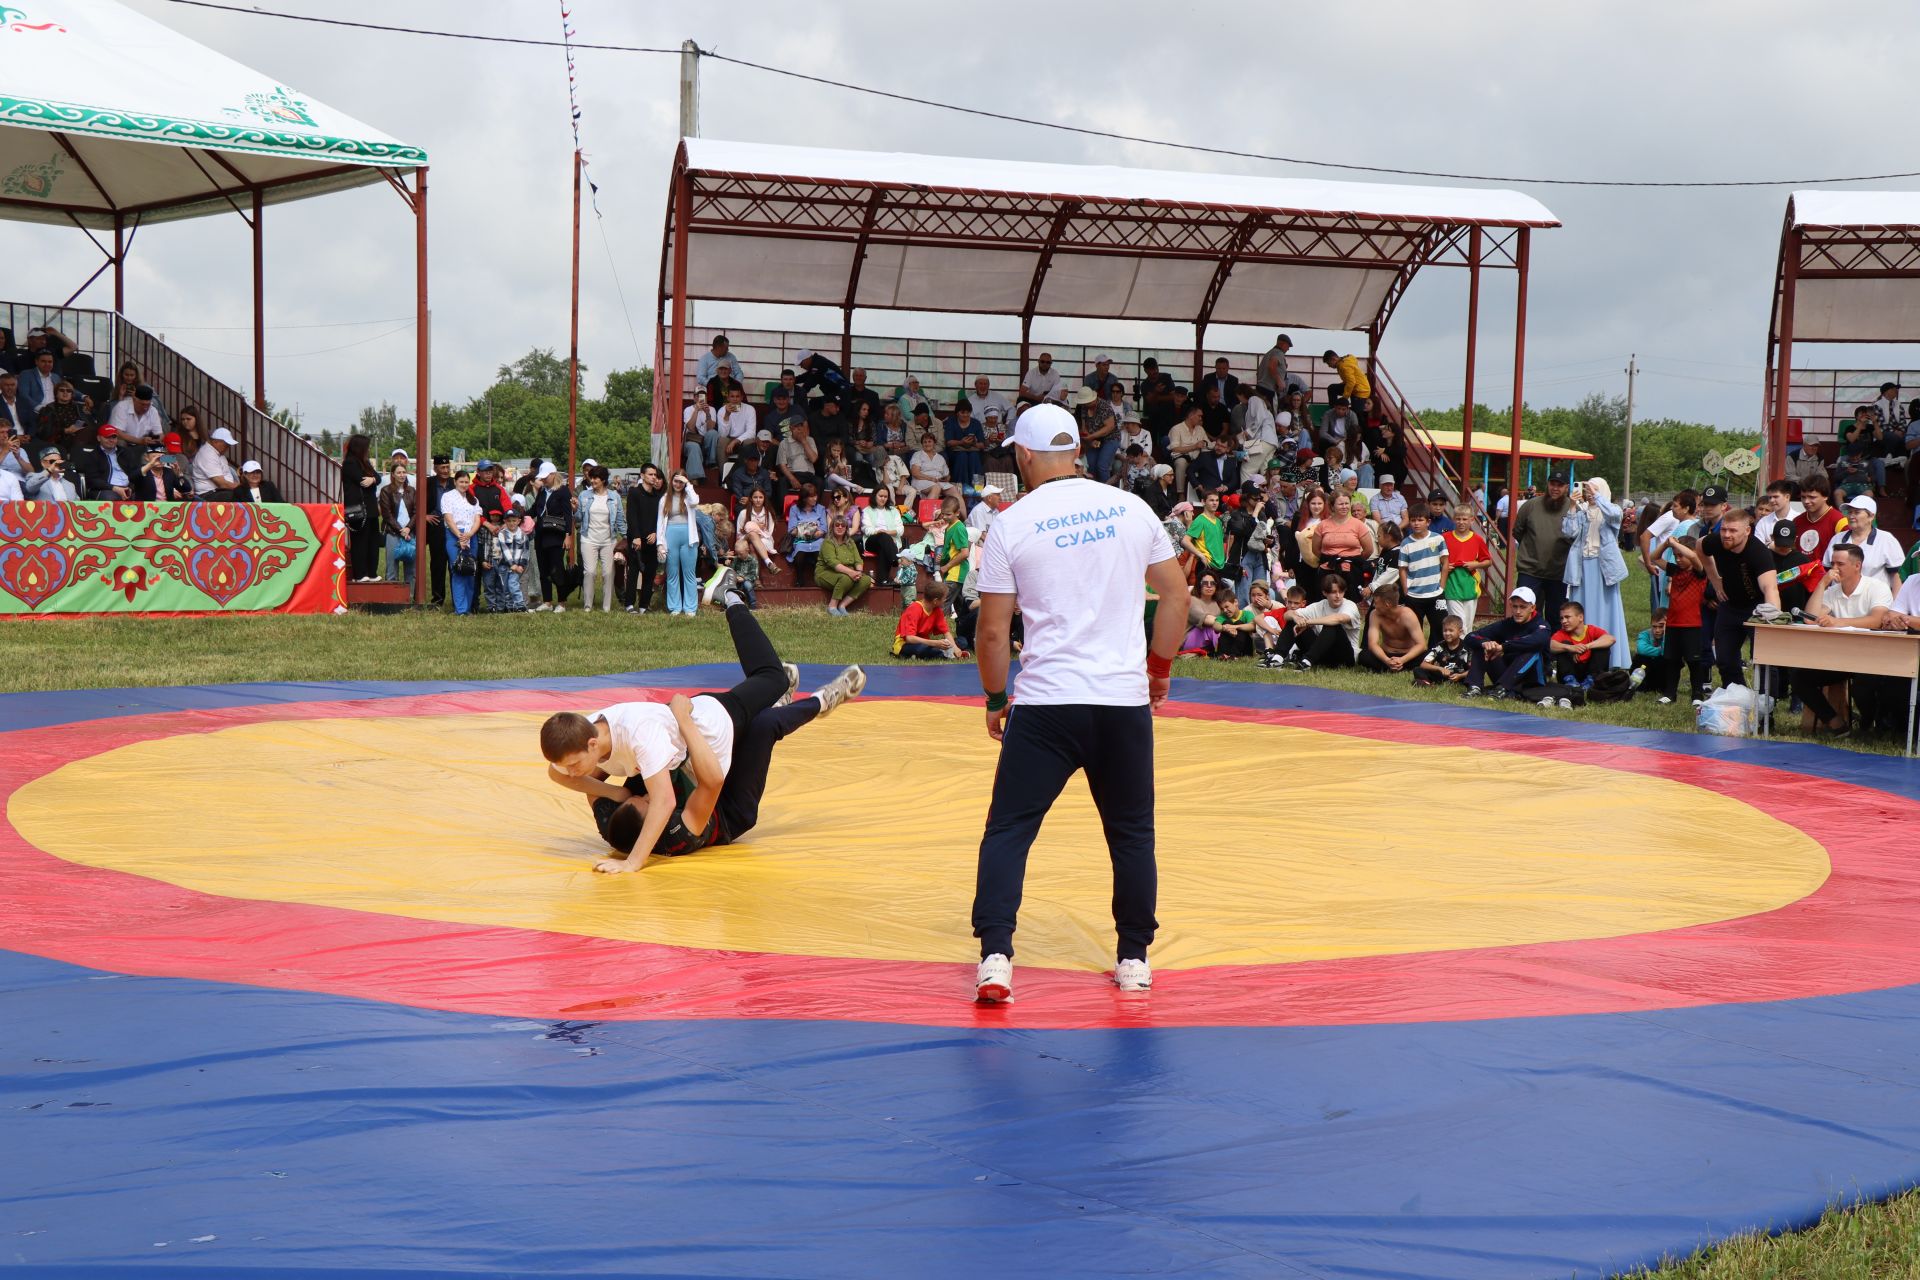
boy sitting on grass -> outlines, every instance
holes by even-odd
[[[1450,613],[1440,619],[1440,641],[1428,649],[1414,673],[1414,684],[1418,687],[1464,684],[1467,680],[1472,654],[1465,642],[1465,632],[1458,617]]]
[[[1568,600],[1560,609],[1560,629],[1553,633],[1548,647],[1553,656],[1555,683],[1590,690],[1596,674],[1608,665],[1604,658],[1598,664],[1593,660],[1596,653],[1603,653],[1614,645],[1616,639],[1600,627],[1587,625],[1583,604]]]

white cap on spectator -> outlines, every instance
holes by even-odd
[[[1877,502],[1872,496],[1863,493],[1846,501],[1845,505],[1846,509],[1860,509],[1877,516]]]
[[[543,480],[556,473],[557,469],[554,463],[550,461],[543,461],[540,466],[535,479]]]
[[[773,432],[762,430],[757,433],[757,439],[766,442],[771,442],[774,438]]]
[[[1157,479],[1161,477],[1173,474],[1173,468],[1167,464],[1161,463],[1154,465],[1151,469],[1151,474],[1153,478]]]
[[[989,484],[979,489],[979,496],[983,498],[991,496],[1003,494],[1004,491],[996,485]]]
[[[1381,486],[1397,483],[1395,477],[1390,474],[1382,474],[1377,479],[1377,483]]]
[[[1096,355],[1093,362],[1097,365],[1104,363],[1111,363],[1112,359],[1111,355],[1103,352]]]
[[[1519,599],[1531,605],[1537,603],[1537,599],[1533,590],[1528,587],[1522,586],[1514,589],[1509,595],[1509,599]]]
[[[263,469],[258,461],[250,460],[242,464],[240,469],[243,473],[256,474],[262,473]]]
[[[410,458],[410,456],[404,448],[394,448],[390,454],[390,458]]]
[[[805,348],[801,348],[795,354],[795,361],[796,365],[803,364],[815,354],[813,350]]]
[[[1015,444],[1037,452],[1055,452],[1078,448],[1080,444],[1078,427],[1072,415],[1061,406],[1050,404],[1038,404],[1030,407],[1020,415],[1014,427],[1013,440]]]
[[[208,439],[213,442],[225,443],[230,446],[237,446],[238,441],[227,428],[221,427],[213,431]]]
[[[583,472],[598,465],[597,460],[593,458],[587,458],[580,464]]]

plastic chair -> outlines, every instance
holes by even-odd
[[[917,522],[924,527],[931,523],[932,519],[939,514],[941,507],[940,499],[935,498],[923,498],[918,503],[915,510]]]

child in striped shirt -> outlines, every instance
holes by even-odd
[[[1434,619],[1439,612],[1447,562],[1444,538],[1431,532],[1429,512],[1423,507],[1409,509],[1407,535],[1401,543],[1398,552],[1403,603],[1420,617],[1427,629],[1430,640],[1437,643],[1440,636]]]

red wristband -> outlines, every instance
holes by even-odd
[[[1151,678],[1162,679],[1171,677],[1172,659],[1160,656],[1150,650],[1147,656],[1146,663],[1147,672]]]

